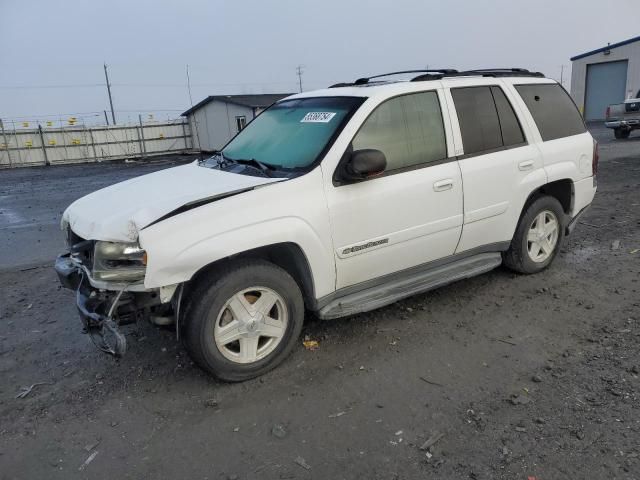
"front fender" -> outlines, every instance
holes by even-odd
[[[145,279],[145,286],[151,288],[187,281],[201,268],[218,260],[256,248],[287,242],[297,244],[306,255],[313,277],[317,296],[320,297],[333,291],[334,263],[319,237],[307,222],[302,219],[293,217],[283,217],[249,225],[206,238],[179,251],[172,253],[170,258],[162,258],[163,252],[151,248],[148,256],[154,260],[149,265]]]
[[[184,212],[141,230],[139,240],[148,255],[148,261],[145,285],[148,289],[188,281],[200,269],[218,260],[254,249],[280,243],[293,243],[299,246],[308,260],[314,282],[315,292],[318,297],[331,293],[335,287],[335,266],[327,207],[321,183],[320,168],[298,178],[250,191]]]

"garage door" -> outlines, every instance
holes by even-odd
[[[622,61],[610,62],[587,65],[587,73],[585,103],[585,120],[604,120],[606,109],[608,105],[623,102],[625,98],[628,60]]]

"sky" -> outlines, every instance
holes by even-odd
[[[118,122],[137,122],[139,113],[157,119],[175,118],[191,105],[186,73],[189,64],[192,103],[214,94],[273,93],[298,91],[297,65],[303,65],[303,90],[311,90],[373,74],[398,70],[427,68],[452,68],[521,67],[540,71],[558,80],[564,64],[564,85],[569,88],[571,56],[639,35],[636,23],[624,19],[639,17],[640,3],[636,0],[527,0],[321,0],[169,0],[0,0],[0,118],[6,122],[63,120],[73,115],[86,124],[104,123],[103,111],[109,109],[103,66],[107,63]]]

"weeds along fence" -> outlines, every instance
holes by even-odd
[[[193,150],[193,144],[189,124],[182,119],[174,121],[162,122],[142,122],[138,125],[99,126],[95,127],[77,126],[45,128],[40,125],[36,128],[7,129],[7,125],[0,124],[0,168],[80,163],[132,158],[136,158],[173,153],[185,153]]]

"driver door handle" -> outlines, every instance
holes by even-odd
[[[434,191],[439,192],[449,190],[453,188],[453,179],[444,179],[434,183],[433,186]]]

